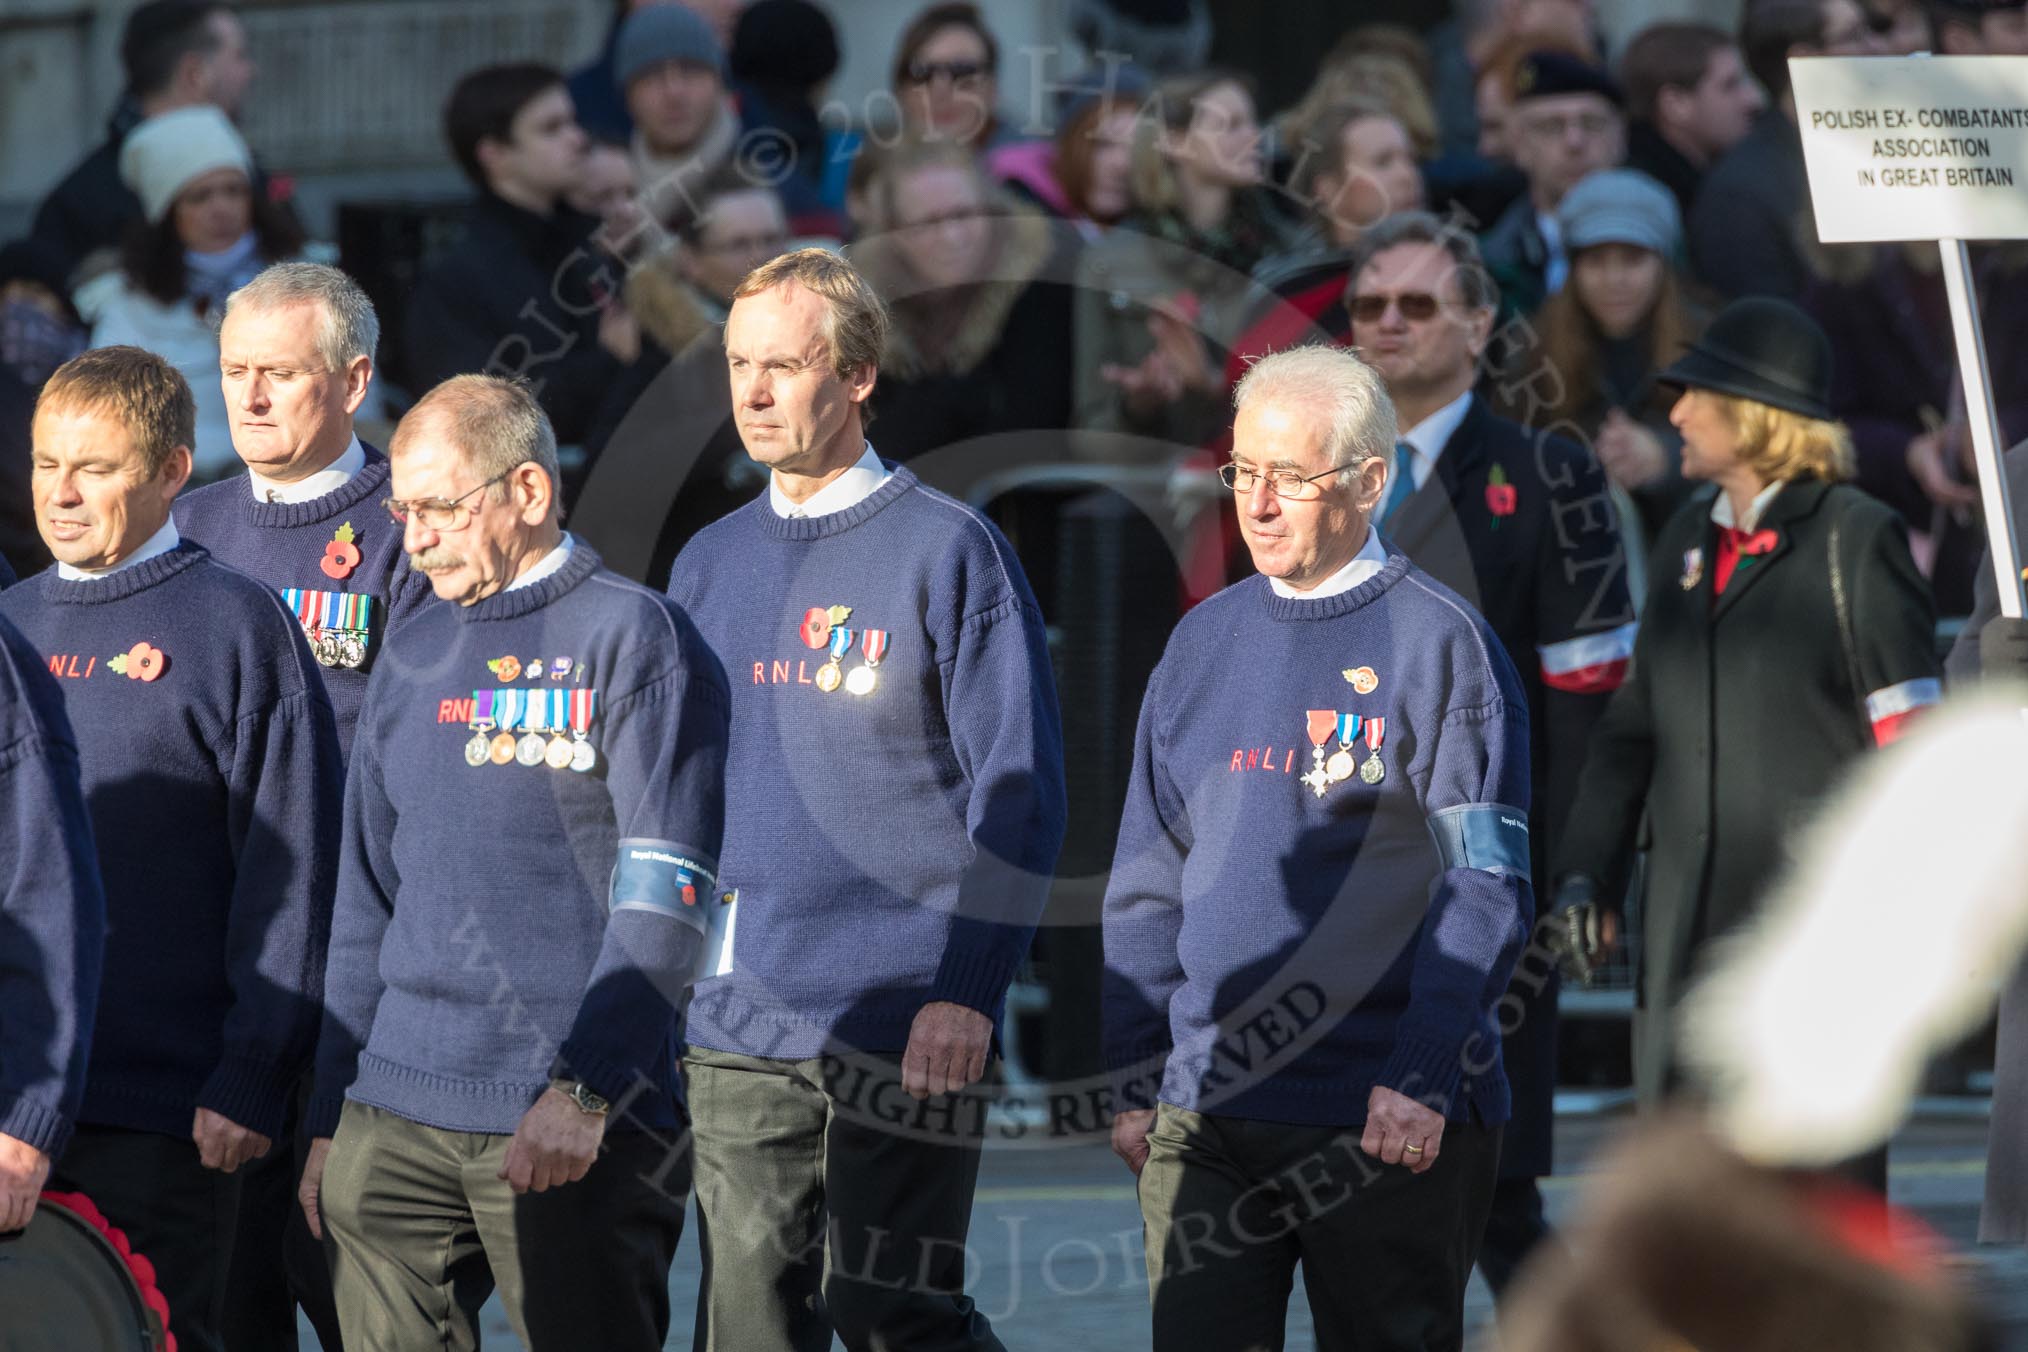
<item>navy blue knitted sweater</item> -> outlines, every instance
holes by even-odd
[[[107,903],[109,937],[80,1121],[187,1136],[199,1105],[273,1138],[281,1133],[285,1094],[307,1065],[314,1046],[340,820],[342,772],[332,712],[301,631],[274,592],[188,543],[100,580],[63,580],[53,568],[0,593],[0,613],[15,623],[60,682],[75,735]]]
[[[723,886],[738,893],[733,949],[725,975],[700,984],[688,1016],[688,1040],[708,1048],[795,1060],[831,1047],[898,1053],[924,1003],[949,1000],[997,1017],[1044,903],[1066,823],[1059,717],[1041,617],[1010,545],[982,516],[921,484],[905,467],[853,508],[812,518],[782,519],[765,496],[698,533],[675,562],[670,589],[722,660],[731,685],[733,722]],[[837,686],[825,672],[837,650]],[[869,635],[877,664],[867,677]]]
[[[1137,733],[1133,775],[1105,905],[1105,1047],[1123,1108],[1155,1101],[1231,1116],[1320,1125],[1363,1123],[1370,1089],[1382,1084],[1462,1119],[1469,1105],[1490,1125],[1506,1121],[1510,1107],[1495,1013],[1532,917],[1526,818],[1530,782],[1525,704],[1514,669],[1483,618],[1393,550],[1383,570],[1350,591],[1323,600],[1281,599],[1257,576],[1198,605],[1179,625],[1150,682]]]
[[[388,493],[389,467],[384,455],[367,446],[365,467],[335,491],[304,503],[270,503],[257,500],[245,474],[188,492],[175,502],[173,514],[182,536],[206,547],[215,557],[280,591],[307,631],[328,632],[344,620],[364,627],[363,662],[322,665],[322,675],[338,724],[341,744],[348,752],[371,670],[387,631],[434,598],[426,577],[412,570],[402,548],[402,532],[381,505]],[[357,563],[333,545],[350,544],[357,553]]]
[[[666,1129],[677,1124],[677,1008],[700,941],[660,903],[709,906],[722,830],[727,715],[724,676],[685,616],[661,597],[602,568],[595,552],[579,540],[558,573],[468,605],[428,605],[390,635],[369,688],[349,769],[344,846],[310,1131],[330,1136],[347,1097],[441,1129],[509,1135],[555,1073],[583,1081],[616,1105],[614,1125]]]
[[[12,623],[0,618],[0,881],[0,1005],[0,1131],[56,1157],[67,1141],[80,1103],[103,959],[105,901],[79,776],[77,748],[56,680]]]

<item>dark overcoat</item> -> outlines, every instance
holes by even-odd
[[[1736,573],[1722,596],[1712,595],[1718,530],[1709,517],[1715,488],[1700,489],[1671,520],[1659,539],[1630,675],[1594,733],[1582,783],[1557,855],[1556,868],[1608,880],[1621,875],[1644,809],[1653,835],[1646,874],[1635,1027],[1635,1072],[1643,1102],[1653,1102],[1675,1080],[1674,1010],[1705,944],[1749,919],[1787,862],[1789,843],[1855,758],[1940,692],[1929,590],[1910,557],[1904,524],[1891,510],[1854,487],[1801,479],[1790,483],[1770,502],[1758,526],[1777,535],[1773,548]]]
[[[1631,651],[1633,619],[1618,523],[1601,468],[1587,449],[1496,416],[1477,395],[1425,481],[1381,531],[1418,565],[1475,604],[1501,639],[1527,690],[1532,770],[1531,828],[1538,907],[1547,897],[1547,853],[1573,798],[1590,730],[1601,715]],[[1549,1175],[1556,1061],[1556,983],[1547,959],[1525,952],[1511,988],[1521,999],[1520,1020],[1504,1043],[1505,1064],[1513,1092],[1513,1116],[1503,1137],[1501,1171],[1508,1178]],[[1488,493],[1504,485],[1512,495]]]

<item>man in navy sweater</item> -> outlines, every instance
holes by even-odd
[[[1394,411],[1374,371],[1344,351],[1303,347],[1259,361],[1237,388],[1232,463],[1225,468],[1258,576],[1224,590],[1184,617],[1149,683],[1105,912],[1105,1054],[1116,1081],[1115,1148],[1139,1176],[1157,1349],[1280,1346],[1293,1268],[1303,1264],[1319,1347],[1459,1348],[1464,1292],[1490,1201],[1509,1098],[1495,1011],[1530,920],[1527,711],[1517,674],[1485,620],[1371,529],[1395,435]]]
[[[374,378],[380,324],[370,301],[350,277],[330,265],[294,262],[273,265],[229,298],[220,332],[221,376],[236,451],[248,473],[206,486],[180,497],[173,510],[180,531],[223,561],[273,586],[296,614],[317,659],[338,721],[341,743],[349,748],[375,655],[386,632],[431,598],[428,580],[408,566],[399,531],[382,510],[389,477],[386,457],[357,438],[353,422]]]
[[[189,475],[195,401],[182,377],[159,357],[128,346],[92,350],[61,367],[42,390],[33,424],[32,484],[38,524],[57,564],[0,594],[0,615],[15,623],[64,688],[105,889],[108,923],[104,975],[78,1128],[53,1181],[87,1193],[154,1263],[180,1346],[217,1350],[240,1166],[265,1154],[282,1131],[288,1094],[315,1048],[343,778],[333,715],[302,632],[274,592],[179,538],[169,505]]]
[[[460,376],[430,391],[404,419],[391,442],[391,510],[404,524],[404,548],[440,599],[388,636],[354,739],[311,1129],[316,1138],[302,1184],[305,1210],[335,1241],[334,1287],[344,1338],[353,1347],[477,1346],[479,1307],[496,1283],[516,1332],[529,1348],[661,1349],[669,1321],[668,1281],[690,1183],[677,1062],[677,1004],[706,950],[722,831],[728,712],[724,675],[686,617],[663,598],[604,569],[592,549],[561,531],[555,434],[526,386],[498,377]]]
[[[829,1348],[834,1331],[848,1348],[1000,1348],[963,1286],[984,1099],[955,1097],[985,1076],[1006,991],[1042,909],[1066,824],[1058,711],[1041,616],[1011,547],[983,517],[878,459],[865,437],[863,408],[876,383],[887,312],[861,276],[837,256],[810,248],[757,267],[737,289],[725,332],[734,415],[749,454],[772,471],[769,494],[700,532],[676,559],[670,588],[724,663],[731,683],[734,752],[728,771],[724,884],[740,913],[731,949],[698,989],[687,1019],[698,1198],[707,1258],[696,1343],[704,1348]]]
[[[386,459],[357,438],[352,424],[373,379],[379,324],[370,300],[344,272],[326,265],[293,261],[270,267],[229,298],[220,334],[221,376],[235,449],[249,472],[183,495],[173,507],[179,530],[221,560],[276,588],[301,625],[322,670],[342,749],[349,749],[375,652],[386,631],[430,598],[428,580],[408,567],[399,530],[380,508],[389,482]],[[272,1352],[296,1346],[296,1302],[307,1311],[327,1352],[336,1352],[339,1334],[325,1257],[309,1234],[295,1201],[303,1141],[291,1111],[290,1144],[248,1169],[242,1188],[242,1216],[229,1284],[236,1295],[228,1311],[227,1346],[247,1352]]]
[[[0,962],[0,1235],[24,1228],[34,1214],[40,1191],[70,1138],[81,1100],[103,957],[106,909],[91,829],[80,783],[77,749],[55,676],[14,626],[0,618],[0,785],[6,813],[0,832]]]

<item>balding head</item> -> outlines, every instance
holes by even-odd
[[[416,568],[429,576],[437,596],[467,605],[498,592],[560,542],[561,507],[556,443],[551,425],[525,384],[500,377],[463,374],[435,387],[402,419],[390,443],[391,484],[396,516],[405,518],[404,546]]]

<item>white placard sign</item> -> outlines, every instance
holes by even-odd
[[[2028,56],[1967,57],[1809,57],[1790,60],[1792,86],[1819,238],[1824,242],[2028,239]]]

